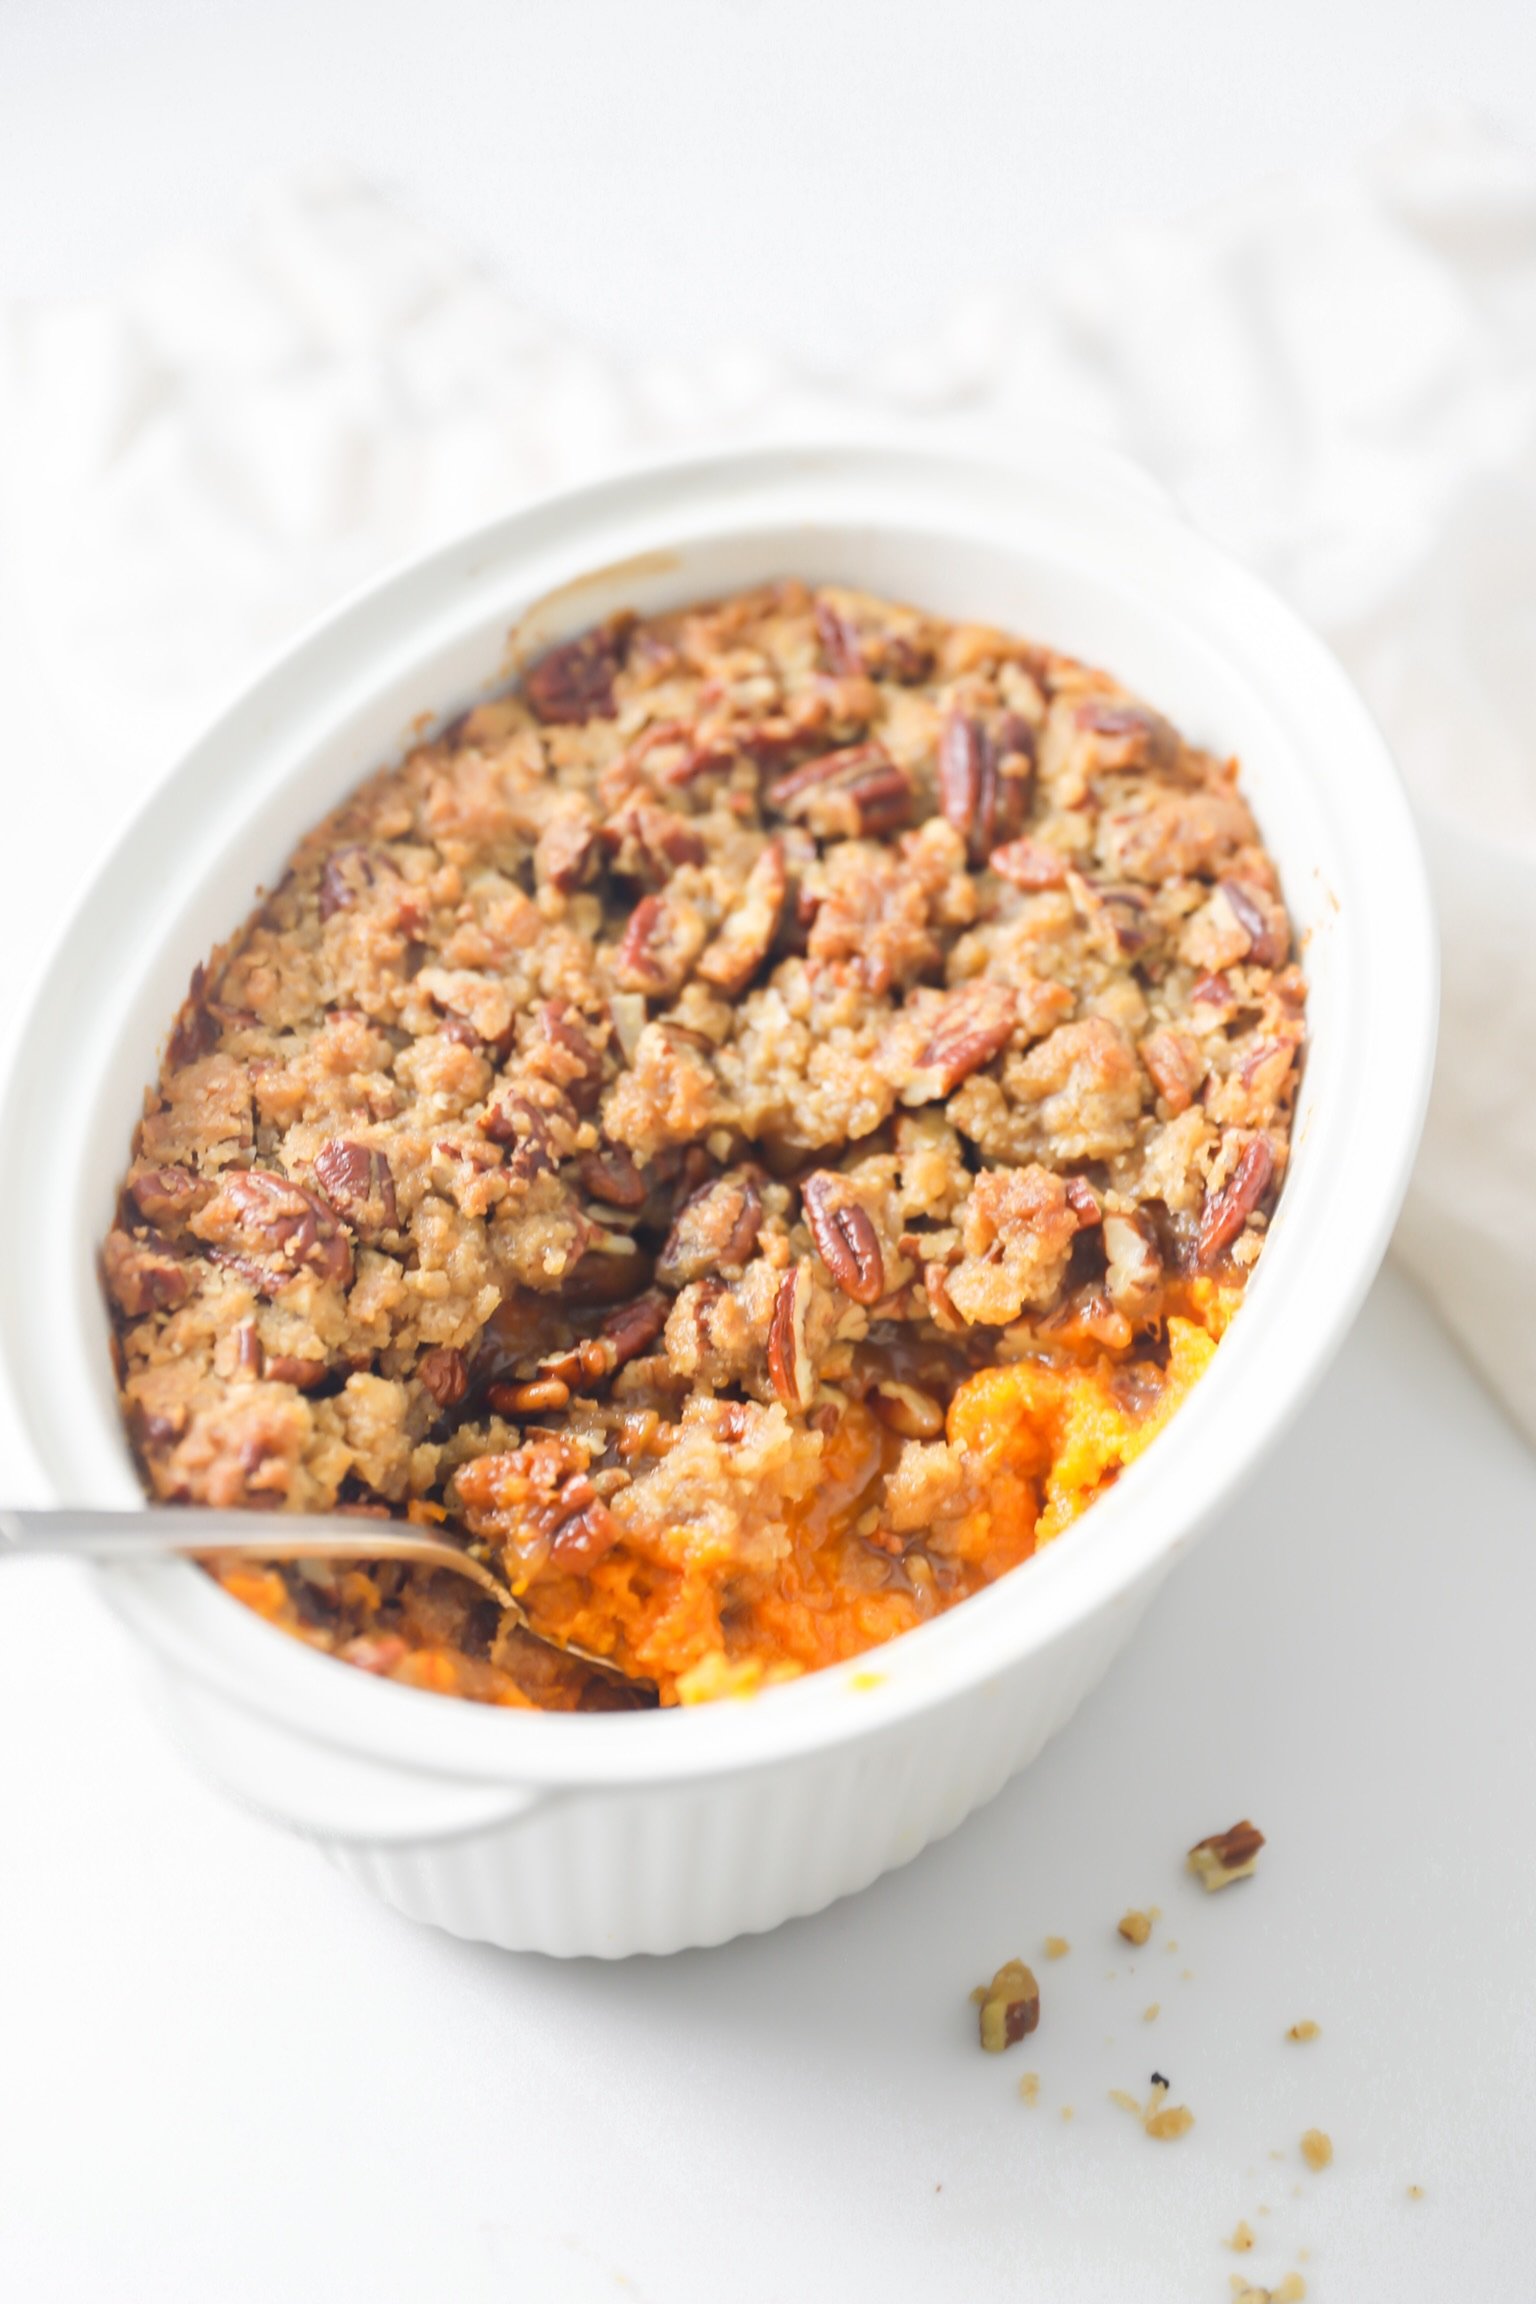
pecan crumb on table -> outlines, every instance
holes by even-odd
[[[995,1974],[989,1986],[977,1986],[970,1997],[979,2010],[979,2033],[981,2048],[995,2054],[1019,2042],[1038,2027],[1040,2016],[1039,1988],[1031,1969],[1016,1958],[1005,1963]]]
[[[738,1695],[858,1654],[964,1600],[1056,1538],[1155,1437],[1208,1364],[1259,1254],[1287,1165],[1306,996],[1278,879],[1228,761],[1199,747],[1105,675],[1030,641],[839,588],[788,581],[649,619],[623,614],[546,652],[511,690],[479,704],[366,783],[300,845],[272,895],[195,976],[136,1136],[102,1270],[117,1321],[122,1407],[149,1490],[192,1506],[433,1512],[483,1550],[542,1632],[611,1659],[632,1685],[555,1657],[458,1581],[405,1566],[223,1574],[227,1588],[310,1645],[407,1684],[501,1704],[584,1709]]]
[[[1213,1835],[1198,1843],[1188,1851],[1187,1868],[1198,1877],[1207,1892],[1213,1892],[1254,1874],[1258,1854],[1265,1844],[1264,1834],[1245,1819],[1224,1832]]]

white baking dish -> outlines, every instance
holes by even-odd
[[[0,1353],[43,1471],[61,1502],[131,1502],[139,1492],[116,1412],[96,1261],[141,1096],[194,963],[239,922],[300,834],[434,709],[445,715],[506,675],[508,628],[523,654],[621,605],[648,611],[784,573],[855,582],[938,611],[1005,623],[1106,665],[1208,745],[1235,752],[1305,940],[1312,1028],[1292,1169],[1249,1299],[1206,1378],[1160,1441],[1065,1539],[993,1589],[873,1656],[748,1702],[637,1716],[547,1717],[452,1703],[349,1670],[284,1638],[182,1562],[99,1572],[190,1752],[235,1793],[303,1832],[400,1909],[466,1936],[563,1954],[674,1950],[769,1926],[862,1886],[955,1826],[1059,1729],[1129,1635],[1166,1570],[1277,1437],[1341,1340],[1384,1249],[1418,1136],[1431,1067],[1436,1005],[1435,939],[1424,874],[1403,795],[1380,737],[1329,654],[1264,588],[1184,527],[1153,490],[1057,439],[1008,468],[883,447],[763,452],[645,473],[542,504],[438,552],[354,601],[299,643],[197,745],[120,841],[62,940],[17,1048],[0,1143],[0,1201],[9,1228]]]

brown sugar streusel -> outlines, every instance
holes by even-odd
[[[1278,881],[1234,771],[1105,675],[1028,641],[843,590],[789,582],[651,619],[620,616],[567,644],[365,785],[301,844],[275,891],[196,976],[138,1130],[103,1268],[116,1319],[122,1405],[150,1491],[188,1505],[376,1511],[446,1522],[492,1557],[542,1631],[608,1657],[641,1685],[633,1693],[550,1654],[455,1580],[408,1568],[226,1570],[227,1588],[302,1639],[379,1675],[488,1701],[563,1707],[731,1694],[852,1656],[966,1598],[1059,1534],[1152,1439],[1204,1368],[1260,1251],[1288,1158],[1305,995]]]

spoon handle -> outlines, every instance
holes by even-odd
[[[67,1556],[124,1562],[177,1554],[200,1558],[232,1553],[268,1561],[306,1559],[397,1559],[456,1570],[495,1596],[505,1607],[515,1605],[502,1582],[480,1561],[457,1544],[405,1524],[365,1518],[239,1513],[151,1506],[138,1509],[0,1508],[0,1557],[12,1554]]]

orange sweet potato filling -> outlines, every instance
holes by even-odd
[[[980,1371],[961,1384],[949,1406],[945,1436],[966,1469],[965,1505],[932,1549],[936,1574],[908,1566],[904,1582],[873,1585],[859,1574],[869,1552],[853,1531],[883,1444],[871,1417],[852,1410],[828,1438],[821,1482],[810,1502],[789,1512],[792,1546],[771,1577],[757,1585],[676,1530],[643,1551],[632,1541],[621,1545],[580,1579],[545,1575],[519,1596],[538,1631],[613,1659],[625,1672],[655,1681],[665,1703],[739,1694],[853,1657],[923,1623],[1018,1566],[1077,1518],[1155,1438],[1206,1368],[1241,1294],[1197,1279],[1166,1323],[1167,1364],[1096,1351],[1074,1360],[1029,1359]]]

